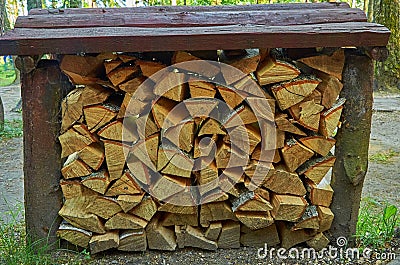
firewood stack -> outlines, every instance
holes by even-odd
[[[58,235],[73,244],[90,249],[92,254],[113,248],[125,251],[143,251],[147,249],[170,250],[187,247],[194,247],[210,250],[248,246],[280,245],[286,249],[303,242],[315,248],[322,248],[329,242],[323,233],[330,228],[334,215],[329,208],[334,193],[330,185],[331,168],[335,162],[333,151],[336,130],[339,125],[344,99],[339,98],[344,57],[343,49],[333,51],[319,50],[305,56],[289,50],[249,50],[141,53],[107,53],[95,55],[66,55],[61,60],[61,69],[76,87],[62,102],[61,132],[59,138],[65,163],[61,170],[63,178],[60,183],[65,200],[59,214],[64,220],[58,230]],[[241,70],[242,75],[233,74],[223,63]]]

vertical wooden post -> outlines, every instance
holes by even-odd
[[[21,84],[24,136],[23,134],[24,146],[24,162],[25,218],[27,234],[31,240],[35,241],[41,239],[48,238],[48,242],[52,243],[56,241],[55,233],[61,220],[58,216],[58,212],[61,207],[62,199],[62,194],[59,186],[61,163],[61,153],[60,146],[57,141],[57,137],[60,129],[59,117],[61,100],[68,91],[71,85],[66,77],[61,73],[57,61],[49,60],[43,60],[38,63],[37,68],[27,73],[21,72]]]
[[[341,236],[346,237],[350,246],[354,245],[354,238],[352,237],[355,233],[360,203],[362,188],[368,165],[368,152],[371,127],[371,123],[373,96],[372,92],[373,82],[373,64],[371,59],[364,55],[358,54],[354,51],[346,51],[346,60],[343,72],[343,82],[344,86],[340,96],[347,99],[342,114],[342,126],[337,135],[337,140],[335,153],[337,158],[333,171],[332,186],[335,192],[331,208],[335,215],[334,221],[330,231],[335,239]]]

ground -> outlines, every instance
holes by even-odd
[[[377,202],[384,204],[388,203],[400,207],[400,183],[399,179],[400,153],[400,134],[398,130],[400,126],[400,95],[375,95],[370,151],[370,163],[363,190],[363,198],[369,198]],[[215,252],[210,252],[191,249],[187,249],[172,253],[165,253],[154,251],[142,253],[130,254],[112,253],[105,258],[100,254],[90,261],[90,264],[176,264],[184,263],[189,264],[197,263],[202,264],[278,264],[277,262],[266,259],[261,260],[257,258],[257,248],[242,248],[238,250],[219,250]],[[22,138],[14,138],[7,140],[0,141],[0,218],[4,218],[6,212],[23,206],[23,171]],[[21,119],[21,114],[10,111],[19,100],[19,86],[0,87],[0,95],[4,102],[6,120]],[[66,260],[68,265],[69,254],[58,251],[56,255]],[[361,261],[357,264],[371,264],[365,261]],[[331,264],[325,263],[319,260],[319,264]],[[293,264],[287,262],[283,264]]]

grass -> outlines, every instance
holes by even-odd
[[[4,128],[1,132],[0,130],[0,141],[13,138],[20,137],[23,135],[22,120],[14,119],[16,120],[7,121],[7,119],[4,123]]]
[[[0,63],[0,87],[5,86],[7,86],[13,84],[16,78],[16,75],[13,64],[9,62],[6,64],[5,65],[3,61],[2,63]],[[0,60],[2,61],[4,60]]]
[[[395,230],[400,224],[400,215],[397,207],[393,205],[383,205],[370,198],[363,199],[359,214],[357,225],[356,236],[360,247],[371,247],[375,249],[382,249],[389,246],[394,236]]]
[[[369,156],[369,160],[373,162],[384,164],[388,164],[388,163],[392,162],[392,158],[400,155],[400,152],[392,151],[394,150],[389,149],[389,150],[377,153]]]

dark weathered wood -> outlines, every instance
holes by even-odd
[[[134,12],[127,14],[91,14],[89,17],[87,14],[55,15],[42,15],[20,16],[15,24],[15,28],[75,28],[98,27],[142,27],[151,28],[166,27],[170,28],[179,27],[204,27],[215,26],[257,24],[261,25],[278,26],[300,25],[326,23],[357,22],[368,22],[364,12],[359,9],[306,9],[304,10],[253,11],[246,11],[234,12],[230,11],[212,12],[189,12],[149,13],[138,13]],[[334,12],[335,16],[331,16]]]
[[[381,62],[385,61],[389,56],[389,50],[386,48],[388,47],[363,47],[364,51],[371,59]]]
[[[57,9],[33,9],[29,11],[29,15],[48,14],[98,14],[121,13],[130,13],[134,12],[139,13],[157,12],[161,13],[170,12],[206,12],[213,11],[217,12],[222,11],[237,11],[258,10],[263,11],[267,10],[302,9],[313,9],[320,8],[318,9],[339,8],[349,8],[348,3],[312,3],[306,5],[297,3],[289,4],[256,5],[238,5],[234,6],[230,5],[218,6],[162,6],[136,7],[133,12],[131,8],[89,8],[91,9],[83,8]]]
[[[42,60],[39,63],[37,68],[29,73],[21,74],[21,85],[23,117],[24,162],[25,216],[27,234],[33,241],[47,238],[51,243],[57,240],[55,235],[61,219],[58,215],[62,202],[62,193],[59,184],[61,176],[60,170],[62,166],[60,145],[57,142],[57,138],[60,128],[59,116],[61,99],[65,96],[71,86],[66,76],[62,74],[56,61]]]
[[[18,54],[22,55],[48,53],[62,53],[123,51],[127,52],[142,51],[189,50],[201,50],[234,49],[268,47],[276,47],[297,48],[329,46],[333,47],[350,46],[386,46],[390,32],[383,26],[371,23],[361,22],[349,22],[347,23],[336,23],[290,26],[242,25],[217,26],[211,27],[165,28],[109,27],[87,28],[53,29],[33,29],[17,28],[10,32],[0,39],[0,51],[6,54]]]
[[[353,51],[347,51],[345,65],[343,73],[343,89],[339,97],[347,98],[342,114],[342,119],[343,123],[338,132],[335,153],[337,159],[333,168],[332,185],[335,193],[331,207],[335,217],[330,231],[335,239],[341,236],[346,237],[351,245],[354,245],[354,237],[358,215],[363,182],[368,166],[368,151],[371,127],[372,104],[373,100],[372,94],[373,78],[373,64],[371,59],[364,55],[358,55]]]

